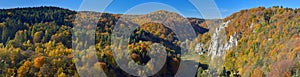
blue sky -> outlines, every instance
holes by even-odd
[[[155,2],[165,4],[170,6],[181,12],[181,14],[187,17],[202,17],[201,15],[193,5],[187,0],[114,0],[105,10],[105,12],[115,13],[122,14],[126,12],[128,10],[140,4],[151,2]],[[215,0],[216,5],[222,16],[223,17],[225,17],[235,12],[238,12],[239,10],[251,8],[261,6],[270,7],[275,5],[293,8],[299,8],[300,6],[300,0],[287,0],[289,1],[283,0]],[[78,10],[78,9],[83,1],[81,0],[0,0],[0,8],[2,9],[22,7],[26,7],[47,6],[54,6],[71,9],[72,10]],[[149,9],[143,9],[138,12],[131,12],[133,13],[140,14],[147,13],[146,11],[149,11],[150,8],[152,8],[152,7],[148,7]],[[90,6],[93,7],[98,7],[96,6]],[[145,12],[141,12],[141,11],[145,11]],[[102,0],[100,0],[101,3]],[[157,9],[157,8],[158,7],[154,8]]]

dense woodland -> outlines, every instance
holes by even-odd
[[[54,7],[36,7],[32,8],[25,8],[3,9],[0,10],[0,39],[0,54],[1,68],[0,72],[1,76],[9,76],[30,77],[35,76],[50,77],[57,76],[61,77],[72,76],[78,77],[79,75],[76,69],[81,69],[90,70],[86,68],[76,68],[74,63],[80,59],[72,57],[74,56],[72,49],[72,28],[77,24],[89,29],[91,26],[84,23],[78,23],[83,21],[100,17],[102,19],[97,19],[96,36],[96,40],[89,40],[97,42],[95,46],[97,51],[98,62],[91,65],[97,67],[103,67],[108,76],[130,76],[130,75],[121,70],[116,64],[111,50],[111,33],[114,26],[120,17],[122,15],[116,14],[89,12],[77,12],[65,9]],[[175,34],[168,28],[158,23],[145,23],[135,30],[131,37],[130,43],[129,45],[131,56],[136,63],[141,64],[146,64],[150,57],[146,54],[150,44],[154,42],[161,43],[167,47],[168,56],[167,61],[163,68],[156,76],[171,76],[175,74],[179,63],[179,57],[174,55],[179,54],[178,49],[178,40],[176,40]],[[201,27],[200,23],[204,21],[203,19],[189,19],[195,29],[197,34],[202,34],[208,31],[208,29]],[[123,24],[136,25],[134,22],[122,22]],[[158,12],[166,15],[170,12],[164,11]],[[79,18],[79,21],[74,21],[76,16]],[[179,16],[178,14],[170,13],[173,16]],[[84,58],[88,60],[90,57],[85,55]],[[143,22],[135,19],[131,19],[137,22]],[[90,33],[90,31],[82,31],[85,33]],[[91,75],[98,72],[90,72]],[[89,52],[88,49],[83,51]]]
[[[89,18],[91,19],[101,17],[101,19],[97,19],[96,35],[95,40],[89,41],[95,41],[96,53],[90,53],[97,54],[98,62],[89,65],[96,67],[102,67],[105,73],[110,77],[123,76],[128,77],[132,76],[121,70],[116,63],[111,48],[114,47],[111,43],[111,33],[118,20],[122,15],[106,13],[90,12],[78,12],[66,9],[54,7],[36,7],[32,8],[0,9],[0,77],[14,76],[23,77],[51,77],[55,76],[62,77],[79,76],[77,69],[86,70],[90,70],[82,67],[76,69],[75,62],[79,61],[85,61],[82,59],[74,58],[74,51],[71,44],[77,41],[72,40],[72,28],[76,25],[80,25],[88,29],[92,26],[80,23],[78,23]],[[286,8],[275,6],[270,8],[260,7],[243,10],[225,18],[223,22],[231,21],[226,29],[227,40],[229,40],[229,36],[235,34],[240,36],[237,46],[227,51],[225,61],[223,72],[219,72],[219,76],[225,77],[234,76],[233,73],[237,73],[241,76],[261,77],[270,76],[290,77],[292,76],[296,77],[300,76],[300,19],[300,9]],[[163,11],[158,11],[142,16],[133,16],[132,22],[126,21],[121,22],[121,24],[132,25],[136,25],[140,23],[144,23],[139,27],[132,33],[128,47],[131,55],[129,55],[136,63],[143,65],[149,61],[148,51],[152,43],[160,43],[165,46],[168,54],[167,61],[163,67],[155,76],[173,76],[177,71],[181,59],[178,55],[180,51],[180,43],[185,43],[185,41],[179,41],[175,34],[170,28],[158,23],[145,23],[143,22],[148,21],[153,21],[148,17],[157,14],[163,14],[155,18],[158,19],[164,17],[174,17],[169,19],[182,20],[177,13]],[[195,18],[185,18],[192,26],[198,37],[188,40],[194,42],[189,44],[193,47],[198,42],[205,44],[204,48],[208,48],[210,41],[210,28],[209,24],[219,25],[212,20],[207,20]],[[202,56],[200,61],[194,61],[199,63],[200,67],[196,76],[200,77],[211,75],[207,71],[209,60],[201,60],[208,59],[209,55]],[[91,57],[87,54],[82,57],[87,60]],[[74,21],[76,16],[80,18],[79,21]],[[87,49],[82,51],[88,52],[93,49]],[[91,31],[80,31],[89,34]],[[170,20],[165,20],[165,22],[173,22]],[[90,72],[88,74],[92,74],[98,72]],[[81,43],[83,47],[86,44]],[[129,15],[123,15],[124,16],[131,16]]]
[[[225,19],[223,20],[226,21],[230,20],[232,21],[226,29],[227,35],[231,35],[236,33],[241,37],[237,46],[231,50],[227,51],[225,66],[227,70],[239,72],[243,76],[247,76],[260,77],[264,76],[273,77],[289,77],[291,76],[296,77],[300,76],[300,49],[299,51],[300,45],[300,9],[284,8],[281,6],[274,6],[269,8],[261,7],[254,8],[246,10],[242,10],[239,12],[233,14]]]

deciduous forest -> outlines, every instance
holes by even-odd
[[[112,43],[111,39],[112,33],[117,22],[121,24],[121,29],[125,29],[131,25],[143,24],[134,30],[130,36],[128,47],[130,55],[126,55],[134,60],[134,62],[140,65],[145,65],[151,59],[148,54],[153,43],[160,43],[166,47],[167,55],[167,60],[160,71],[153,76],[163,77],[168,76],[174,76],[178,69],[180,61],[182,61],[180,50],[185,49],[192,51],[184,54],[198,54],[187,57],[197,56],[201,58],[193,61],[199,64],[196,76],[199,77],[213,76],[230,77],[238,76],[253,77],[296,77],[300,76],[300,9],[284,8],[282,6],[266,7],[260,7],[242,10],[222,19],[181,18],[179,14],[162,10],[143,15],[126,15],[85,11],[79,12],[61,8],[44,6],[45,7],[12,8],[14,9],[0,9],[0,77],[18,76],[19,77],[80,77],[76,69],[85,70],[90,70],[84,67],[76,67],[75,62],[89,60],[92,56],[88,54],[96,54],[98,61],[90,66],[95,67],[101,67],[108,77],[130,77],[133,76],[123,71],[116,63],[115,59],[118,56],[114,56],[111,48],[116,47]],[[210,66],[211,61],[210,46],[214,40],[211,40],[216,27],[227,21],[230,21],[225,28],[225,42],[230,41],[231,35],[237,36],[237,45],[227,50],[224,56],[224,62],[221,71],[216,71],[217,75],[211,75]],[[91,41],[95,41],[96,53],[86,53],[93,49],[87,49],[83,52],[79,54],[74,54],[73,46],[85,46],[87,43],[78,43],[78,45],[71,45],[77,40],[72,40],[72,33],[81,34],[78,31],[74,32],[72,28],[78,25],[88,29],[92,29],[92,26],[79,22],[98,18],[95,35],[95,40],[85,39]],[[152,20],[163,18],[164,17],[170,17],[163,22],[175,22],[172,20],[185,21],[189,22],[181,24],[190,24],[194,30],[196,38],[181,41],[172,29],[176,27],[168,27],[164,24],[152,22],[144,23]],[[130,21],[117,21],[123,16],[130,17]],[[90,31],[81,31],[85,34],[94,34]],[[181,48],[184,44],[189,44],[189,48]],[[74,57],[74,55],[83,55],[81,59]],[[189,31],[184,31],[181,33],[189,33]],[[154,14],[158,17],[151,18]],[[92,74],[98,72],[90,72],[88,74]],[[187,34],[185,37],[192,36]],[[78,21],[74,20],[79,17]]]

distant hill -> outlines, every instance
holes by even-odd
[[[55,7],[48,7],[43,7],[16,8],[10,9],[0,9],[0,58],[1,64],[0,76],[58,76],[62,75],[71,76],[78,76],[73,60],[72,45],[72,28],[75,26],[84,26],[86,29],[91,27],[86,23],[78,23],[80,22],[101,17],[97,22],[96,33],[96,48],[100,66],[108,68],[104,71],[113,76],[127,76],[128,74],[120,70],[115,63],[111,54],[112,53],[109,47],[111,46],[110,40],[112,31],[121,16],[132,17],[128,19],[134,21],[121,21],[122,24],[132,25],[136,25],[141,22],[146,21],[152,21],[145,19],[149,16],[163,12],[161,15],[167,15],[164,17],[179,18],[178,14],[165,11],[159,11],[144,15],[127,15],[104,13],[84,11],[78,12],[66,9]],[[174,69],[168,69],[178,67],[179,57],[175,56],[180,50],[176,36],[172,30],[164,25],[163,24],[150,22],[151,23],[145,23],[135,30],[131,37],[130,46],[133,46],[130,51],[134,59],[137,63],[144,64],[149,60],[149,56],[144,54],[149,52],[145,49],[149,49],[149,45],[153,42],[161,43],[167,47],[167,51],[169,54],[164,70],[157,74],[157,76],[169,76],[175,74]],[[202,34],[210,31],[200,25],[206,20],[194,18],[193,19],[180,17],[180,20],[186,19],[192,26],[197,34]],[[79,18],[79,21],[74,21],[76,17]],[[85,31],[83,32],[89,33],[89,31]]]

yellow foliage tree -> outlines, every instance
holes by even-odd
[[[40,57],[38,57],[34,59],[34,66],[37,68],[39,68],[43,66],[44,64],[44,57],[42,56]]]
[[[67,77],[65,73],[64,74],[63,72],[59,74],[58,77]]]
[[[27,61],[25,62],[24,63],[18,70],[17,73],[18,73],[18,77],[22,77],[26,76],[26,75],[29,71],[31,63],[32,62]]]
[[[264,75],[262,71],[259,69],[257,68],[253,70],[251,74],[251,77],[263,77]]]

